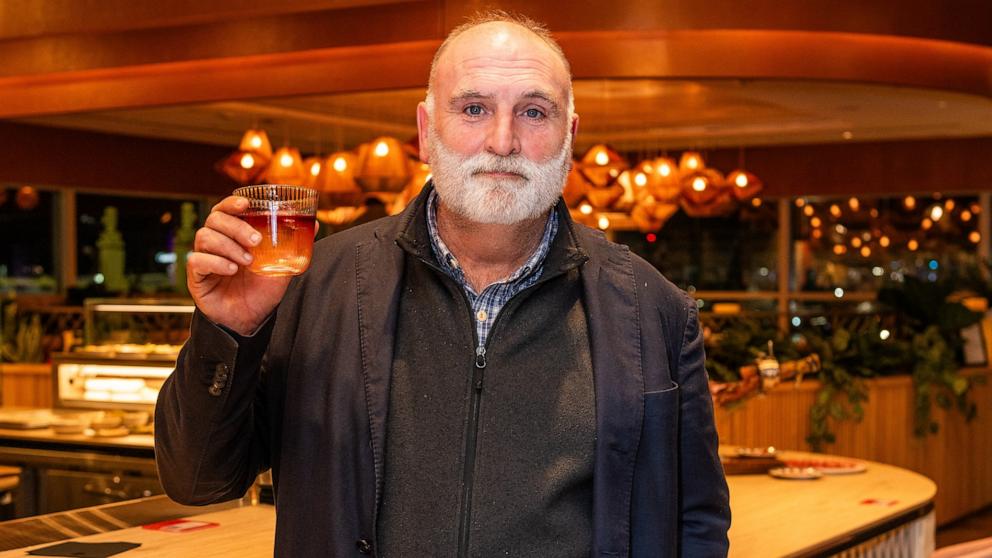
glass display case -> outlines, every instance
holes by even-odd
[[[161,385],[174,368],[182,344],[188,336],[191,317],[194,310],[192,301],[184,299],[90,299],[84,302],[84,343],[66,352],[53,354],[53,399],[55,408],[82,408],[108,410],[152,410]]]

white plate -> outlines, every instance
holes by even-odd
[[[814,480],[822,477],[822,473],[817,469],[810,467],[799,468],[797,467],[779,467],[768,470],[768,474],[776,478],[791,480]]]
[[[742,447],[736,448],[735,453],[736,457],[753,458],[769,458],[773,457],[777,454],[777,450],[772,445],[767,447]]]
[[[786,466],[796,468],[814,468],[827,475],[841,475],[862,473],[866,471],[867,467],[864,462],[852,460],[821,460],[812,459],[808,460],[790,460],[786,461]]]

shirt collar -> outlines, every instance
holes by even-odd
[[[436,191],[432,189],[427,200],[426,215],[427,226],[432,249],[438,264],[451,276],[466,288],[470,288],[458,261],[445,244],[438,232],[436,211],[438,198]],[[531,256],[512,274],[497,283],[511,283],[526,279],[532,275],[540,272],[558,228],[558,211],[552,210],[549,214],[540,243]]]

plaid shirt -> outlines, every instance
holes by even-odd
[[[456,258],[449,250],[438,233],[437,227],[436,210],[437,194],[432,190],[427,201],[427,225],[434,255],[442,269],[462,287],[471,305],[477,333],[478,347],[484,347],[491,329],[500,310],[513,296],[537,282],[541,275],[545,258],[558,228],[558,217],[556,211],[551,211],[539,246],[523,265],[508,277],[485,288],[481,294],[476,293],[468,282]]]

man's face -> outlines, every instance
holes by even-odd
[[[418,123],[423,154],[432,167],[434,182],[443,206],[474,222],[509,224],[540,216],[553,206],[562,191],[571,160],[571,140],[576,118],[568,114],[569,77],[560,59],[542,40],[516,25],[496,23],[473,28],[452,41],[440,59],[433,88],[434,106],[430,114],[423,103],[418,109]]]

